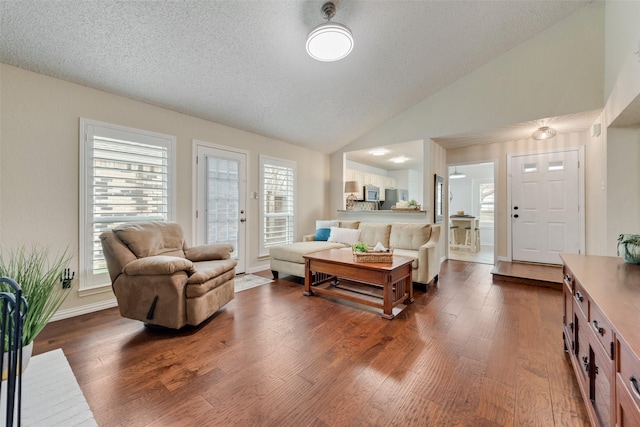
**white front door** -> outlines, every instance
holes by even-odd
[[[235,249],[231,257],[239,262],[235,273],[244,273],[246,268],[246,247],[245,243],[246,229],[246,171],[247,157],[246,153],[197,144],[197,186],[196,227],[196,244],[224,243],[233,245]]]
[[[581,232],[579,170],[579,150],[569,150],[511,157],[509,174],[511,189],[511,201],[510,205],[512,245],[512,260],[520,261],[555,264],[561,264],[560,253],[579,253],[582,243]]]

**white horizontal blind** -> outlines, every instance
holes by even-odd
[[[84,256],[82,266],[85,278],[85,287],[108,283],[107,270],[99,237],[101,233],[123,223],[158,220],[163,221],[172,220],[173,179],[174,137],[161,135],[84,120],[81,123],[83,139],[84,184],[83,201],[85,206],[82,245],[81,252]]]
[[[294,228],[296,163],[289,161],[262,156],[261,161],[262,214],[261,223],[261,254],[266,254],[269,247],[293,242],[295,234]]]

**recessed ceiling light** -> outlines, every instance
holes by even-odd
[[[400,156],[392,158],[389,160],[395,163],[403,163],[407,161],[409,159],[404,156]]]
[[[376,148],[378,149],[371,150],[370,153],[371,154],[374,156],[381,156],[386,154],[390,151],[389,150],[382,148]]]

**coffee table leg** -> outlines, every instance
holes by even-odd
[[[385,319],[391,320],[395,317],[392,310],[393,308],[393,304],[392,285],[390,275],[386,274],[384,278],[383,289],[383,313],[381,317]]]
[[[312,290],[311,292],[312,273],[310,267],[310,261],[309,259],[305,259],[305,279],[304,290],[303,295],[308,296],[314,295],[313,294]]]

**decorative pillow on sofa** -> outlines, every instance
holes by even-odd
[[[327,241],[330,235],[330,231],[331,227],[338,227],[338,220],[316,220],[316,233],[314,239],[316,241]]]
[[[358,242],[360,237],[360,229],[351,229],[335,227],[331,227],[331,231],[327,242],[336,242],[348,245],[352,245]]]

